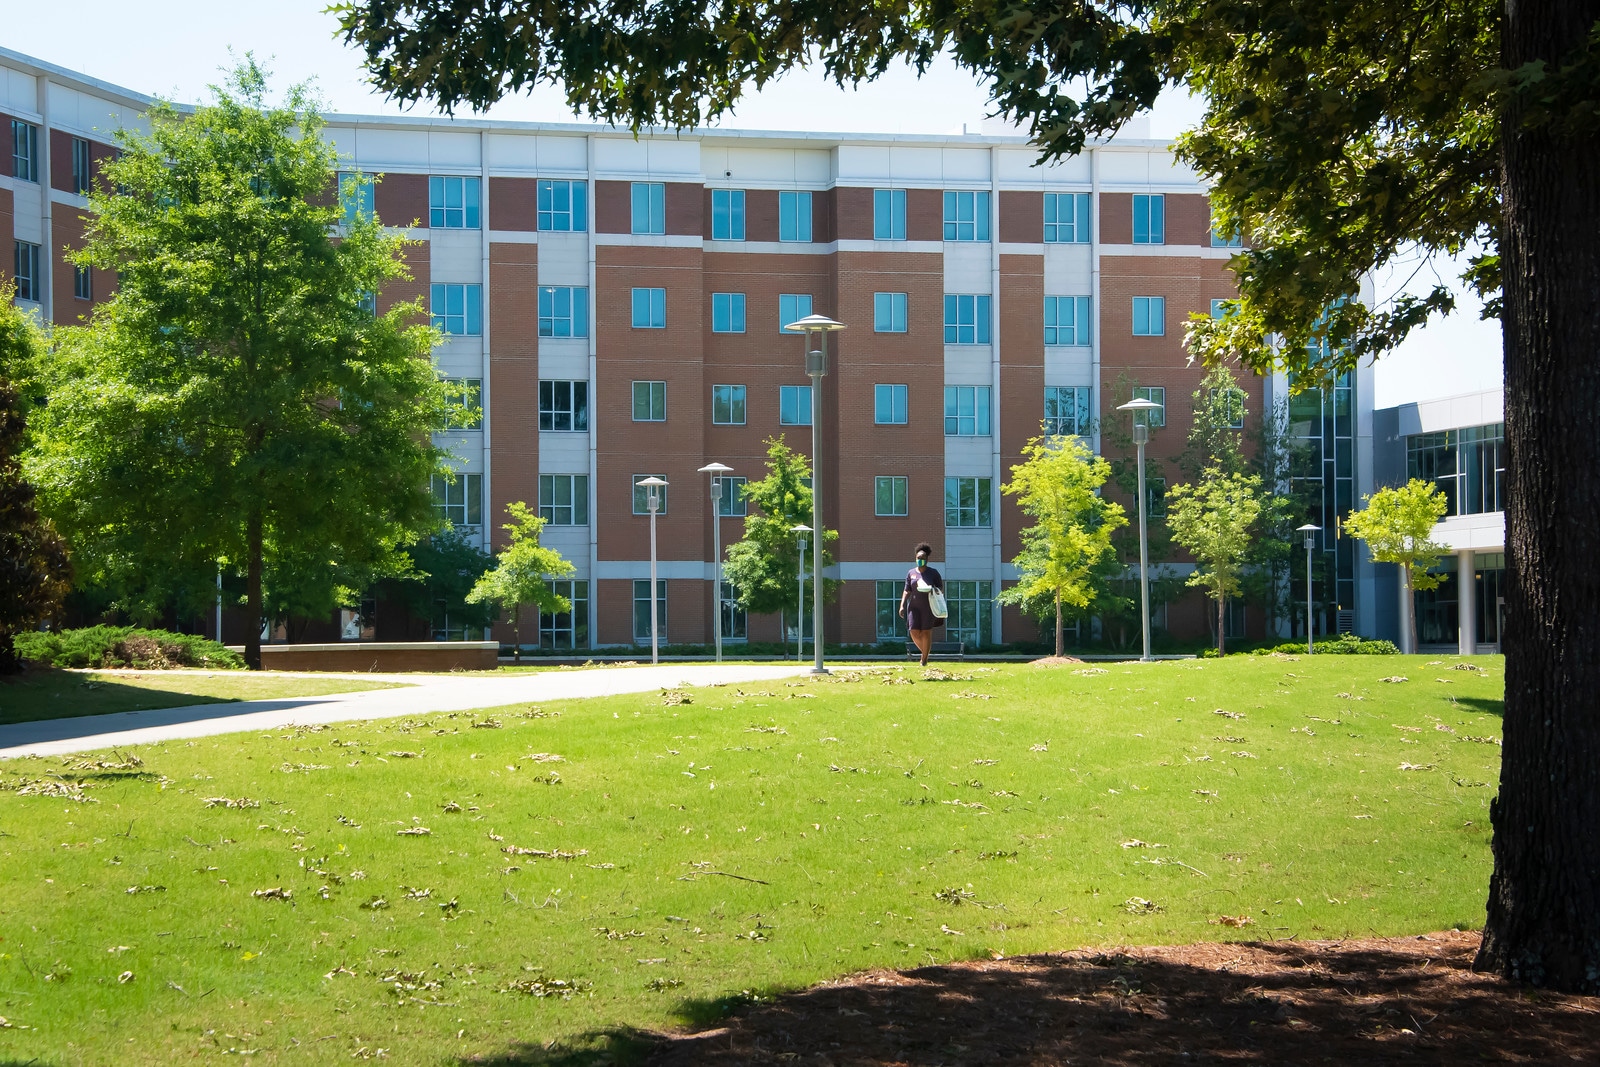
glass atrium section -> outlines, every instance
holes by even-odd
[[[1407,441],[1407,477],[1434,481],[1449,503],[1448,516],[1491,513],[1504,510],[1506,453],[1503,422],[1489,425],[1408,436]]]
[[[1293,453],[1291,468],[1292,492],[1303,494],[1309,505],[1308,521],[1323,528],[1315,536],[1315,549],[1324,555],[1322,565],[1316,568],[1314,601],[1346,613],[1355,609],[1355,539],[1343,535],[1343,525],[1354,505],[1355,465],[1353,401],[1353,375],[1348,371],[1337,375],[1331,388],[1309,388],[1290,395],[1288,435]],[[1337,629],[1337,615],[1331,620],[1325,613],[1319,620],[1319,632],[1327,633]]]

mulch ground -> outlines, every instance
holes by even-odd
[[[651,1035],[650,1067],[781,1063],[831,1065],[1278,1064],[1600,1063],[1600,997],[1567,996],[1519,987],[1470,970],[1480,940],[1476,934],[1449,932],[1397,939],[1215,944],[1028,956],[902,971],[871,972],[749,1006],[711,1030]]]

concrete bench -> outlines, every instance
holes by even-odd
[[[958,641],[934,641],[931,646],[929,660],[939,659],[943,660],[960,659],[964,657],[964,642]],[[920,658],[920,652],[913,643],[908,641],[906,647],[908,657]]]

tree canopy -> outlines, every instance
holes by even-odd
[[[554,615],[572,611],[571,601],[553,590],[551,581],[570,577],[576,570],[556,549],[542,547],[540,539],[547,520],[534,513],[525,502],[515,501],[507,504],[507,512],[512,521],[502,525],[510,540],[496,556],[494,568],[481,575],[464,599],[471,604],[491,602],[512,612],[515,643],[520,654],[520,607],[529,604],[542,612]]]
[[[746,516],[743,538],[727,547],[723,575],[740,607],[751,614],[777,613],[786,618],[792,611],[799,612],[799,551],[793,525],[809,525],[812,515],[811,464],[805,455],[789,447],[782,435],[767,440],[767,476],[742,486],[743,498],[756,509]],[[808,536],[807,573],[814,576],[833,561],[827,545],[837,540],[838,530],[826,530],[822,542],[822,561],[817,561],[818,539],[814,534]],[[825,600],[831,598],[839,582],[827,581],[823,591]]]
[[[405,570],[404,546],[439,525],[429,498],[429,479],[443,464],[429,431],[445,423],[447,392],[429,362],[435,335],[411,303],[375,315],[369,300],[386,282],[405,277],[400,238],[386,233],[375,218],[345,217],[334,195],[338,159],[306,90],[293,88],[280,108],[267,105],[265,72],[248,60],[192,115],[160,103],[149,110],[150,132],[120,131],[121,154],[91,197],[86,245],[76,262],[119,271],[119,289],[86,327],[58,328],[45,372],[50,403],[39,411],[29,472],[89,581],[109,587],[125,609],[167,602],[185,589],[209,588],[220,563],[245,573],[248,615],[263,619],[271,608],[313,612],[348,603],[376,577]],[[250,626],[245,658],[259,667],[259,636]]]
[[[1209,468],[1196,483],[1173,486],[1167,493],[1167,520],[1175,541],[1190,551],[1199,565],[1185,583],[1203,589],[1217,604],[1217,651],[1225,652],[1225,606],[1228,598],[1242,593],[1241,577],[1251,544],[1251,532],[1262,511],[1260,478]]]
[[[1408,651],[1415,652],[1417,647],[1415,611],[1412,595],[1415,591],[1436,588],[1442,580],[1441,576],[1430,573],[1446,550],[1432,539],[1434,527],[1448,510],[1448,500],[1433,482],[1412,478],[1405,486],[1384,488],[1365,498],[1365,507],[1352,513],[1345,523],[1345,530],[1352,536],[1364,541],[1374,562],[1398,564],[1409,608],[1406,621],[1409,639]]]

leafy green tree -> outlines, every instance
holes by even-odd
[[[459,621],[467,628],[484,628],[492,624],[500,608],[492,602],[468,603],[466,599],[482,575],[494,565],[494,557],[479,546],[476,540],[451,526],[407,546],[409,566],[403,575],[381,580],[377,586],[379,595],[405,608],[414,617],[439,621],[441,617]]]
[[[1199,565],[1185,584],[1203,589],[1217,604],[1217,653],[1225,653],[1225,610],[1227,598],[1242,593],[1241,579],[1251,542],[1251,532],[1262,511],[1260,477],[1236,473],[1226,474],[1215,468],[1207,469],[1197,483],[1176,485],[1168,491],[1167,521],[1175,540],[1191,553]]]
[[[743,497],[759,510],[746,515],[744,537],[726,548],[723,576],[740,607],[750,614],[779,614],[782,619],[794,612],[802,631],[798,548],[793,525],[809,525],[812,515],[811,467],[807,456],[788,447],[783,436],[767,439],[767,476],[742,486]],[[837,540],[837,530],[826,530],[822,541],[820,562],[815,556],[819,546],[816,534],[809,535],[807,569],[812,578],[833,562],[826,545]],[[833,599],[841,582],[828,579],[823,588],[824,599]]]
[[[503,525],[510,542],[496,555],[494,568],[481,576],[465,598],[468,603],[495,603],[502,609],[511,608],[515,647],[520,658],[520,612],[523,604],[533,605],[541,612],[553,615],[572,611],[570,599],[556,594],[550,582],[572,576],[575,571],[574,565],[554,549],[544,547],[539,543],[547,520],[532,512],[524,501],[507,504],[507,511],[512,521]]]
[[[265,73],[251,60],[237,68],[212,102],[188,115],[165,103],[149,109],[150,133],[119,132],[122,155],[105,167],[107,180],[92,196],[86,246],[76,262],[120,271],[119,290],[86,327],[57,330],[58,346],[46,369],[51,402],[40,411],[29,472],[90,582],[114,589],[124,609],[166,603],[175,589],[205,589],[221,560],[244,572],[247,616],[265,618],[269,603],[305,613],[353,601],[354,591],[376,576],[403,570],[405,545],[438,526],[428,487],[443,458],[429,433],[447,420],[447,391],[430,364],[433,328],[416,322],[421,307],[407,303],[375,315],[364,296],[405,275],[400,238],[386,234],[375,218],[346,218],[333,197],[337,160],[313,101],[302,87],[291,89],[282,107],[267,106]],[[251,626],[246,641],[246,662],[260,668],[259,634]]]
[[[44,346],[38,328],[14,305],[14,283],[0,284],[0,674],[12,673],[21,668],[13,643],[17,634],[33,627],[58,612],[69,585],[70,571],[65,545],[35,507],[35,490],[23,477],[19,458],[27,437],[27,390],[29,376]]]
[[[481,108],[541,81],[562,85],[575,108],[630,125],[690,126],[727,113],[744,91],[798,67],[818,67],[843,86],[873,79],[901,60],[923,71],[943,51],[990,83],[996,112],[1026,124],[1047,159],[1076,154],[1089,136],[1110,133],[1173,84],[1203,95],[1206,114],[1178,151],[1212,186],[1214,227],[1250,237],[1233,264],[1242,298],[1236,315],[1192,324],[1189,349],[1212,362],[1232,355],[1254,370],[1277,366],[1308,382],[1387,351],[1420,323],[1455,306],[1448,287],[1372,309],[1349,300],[1364,276],[1415,253],[1471,253],[1466,275],[1505,323],[1510,567],[1506,625],[1507,677],[1505,743],[1482,969],[1567,990],[1600,991],[1600,809],[1600,733],[1590,728],[1591,695],[1600,689],[1600,634],[1591,621],[1600,593],[1600,557],[1572,548],[1600,525],[1600,497],[1590,486],[1600,455],[1591,415],[1600,403],[1600,318],[1590,310],[1600,283],[1600,241],[1573,238],[1600,232],[1600,0],[1085,0],[1081,2],[843,5],[816,0],[638,4],[625,0],[569,5],[463,3],[449,0],[352,0],[338,7],[346,40],[365,49],[376,83],[402,99]]]
[[[1374,562],[1398,564],[1407,608],[1408,651],[1416,652],[1417,638],[1414,595],[1416,591],[1437,588],[1443,577],[1430,573],[1446,550],[1431,540],[1433,528],[1448,510],[1448,500],[1433,482],[1413,478],[1405,486],[1385,488],[1365,498],[1365,506],[1349,516],[1344,525],[1348,534],[1365,541]]]
[[[1227,366],[1219,364],[1210,368],[1198,387],[1191,395],[1191,427],[1178,462],[1179,467],[1192,479],[1201,477],[1206,470],[1215,469],[1225,474],[1246,473],[1249,465],[1245,455],[1246,396],[1236,376]]]
[[[1056,656],[1064,655],[1063,611],[1079,617],[1089,614],[1105,592],[1110,576],[1122,568],[1111,540],[1113,532],[1127,522],[1122,507],[1099,496],[1099,490],[1112,473],[1109,462],[1096,456],[1077,437],[1034,437],[1022,449],[1023,462],[1012,466],[1012,480],[1002,486],[1002,492],[1016,497],[1020,509],[1035,522],[1020,531],[1023,549],[1013,561],[1019,571],[1019,581],[998,596],[1001,603],[1017,604],[1035,613],[1054,609]]]

